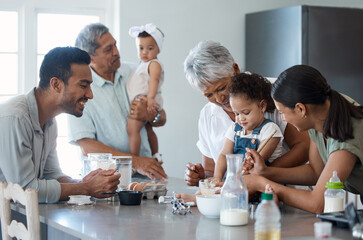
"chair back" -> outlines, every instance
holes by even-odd
[[[1,182],[0,183],[1,224],[2,236],[2,240],[9,240],[15,237],[18,239],[27,240],[36,240],[40,239],[40,224],[38,204],[38,194],[36,190],[32,189],[27,189],[25,192],[20,185],[11,183]],[[18,202],[25,207],[26,213],[27,229],[24,224],[15,220],[11,220],[11,211],[10,202],[12,199],[14,203]]]

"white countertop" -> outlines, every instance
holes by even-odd
[[[157,199],[153,200],[142,200],[141,205],[137,206],[129,206],[121,205],[117,202],[95,199],[95,206],[85,206],[75,207],[69,206],[62,202],[55,204],[40,204],[39,207],[41,222],[53,228],[79,239],[146,239],[150,240],[155,239],[165,239],[169,240],[178,239],[254,239],[254,221],[250,220],[247,226],[233,227],[224,226],[219,224],[219,219],[209,219],[200,214],[197,207],[192,207],[192,213],[185,215],[172,215],[172,204],[158,204]],[[314,237],[313,223],[319,221],[313,214],[287,207],[282,210],[281,238]],[[169,195],[174,191],[178,193],[181,192],[192,193],[196,191],[197,187],[190,187],[186,186],[182,179],[170,178],[167,186]],[[333,237],[344,239],[352,239],[350,230],[333,227]],[[12,205],[12,209],[24,214],[24,209],[16,205]]]

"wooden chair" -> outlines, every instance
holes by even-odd
[[[36,190],[32,189],[27,189],[25,192],[20,185],[12,183],[0,182],[1,225],[2,235],[2,240],[9,240],[15,237],[18,239],[27,240],[36,240],[40,239],[40,224],[38,204],[38,194]],[[17,202],[25,206],[26,213],[27,229],[23,223],[12,220],[11,222],[11,213],[10,200]]]

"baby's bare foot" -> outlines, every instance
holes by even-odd
[[[196,207],[196,194],[189,194],[183,193],[181,194],[176,194],[176,198],[181,199],[185,200],[184,201],[184,203],[190,202],[194,202],[194,203]]]

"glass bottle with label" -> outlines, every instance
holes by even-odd
[[[248,193],[247,188],[244,183],[242,177],[242,166],[244,158],[244,155],[240,154],[226,154],[227,162],[227,175],[226,180],[221,191],[221,201],[220,224],[230,226],[235,226],[246,225],[248,222]]]

